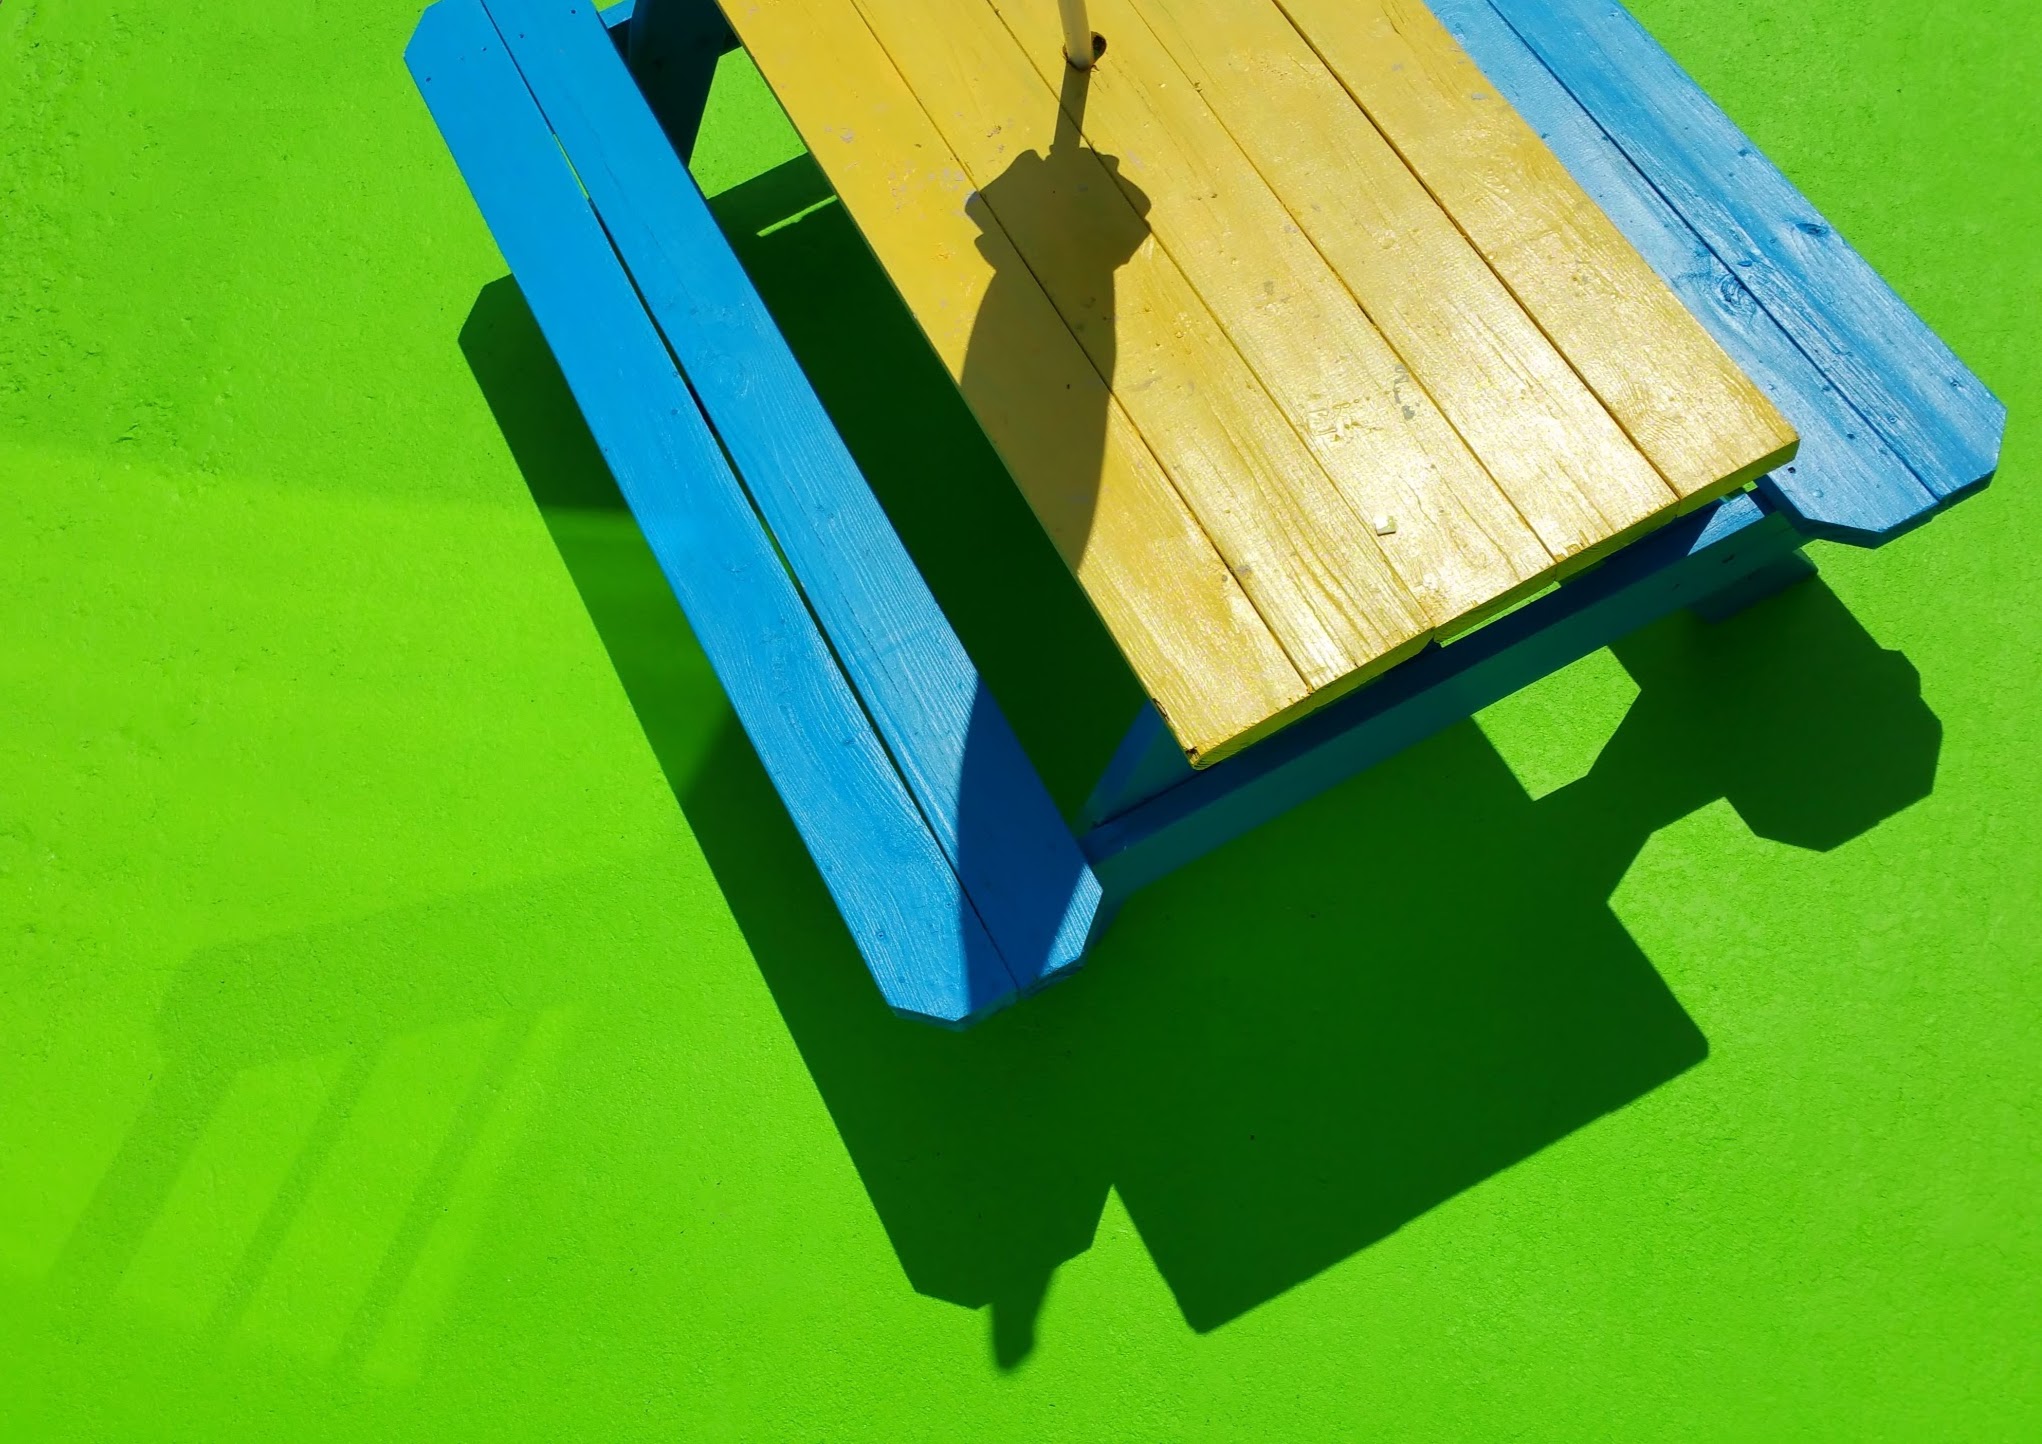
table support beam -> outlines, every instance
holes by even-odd
[[[1080,841],[1110,899],[1117,900],[1325,790],[1572,662],[1684,606],[1722,617],[1813,570],[1798,551],[1806,539],[1774,504],[1742,493],[1670,525],[1524,607],[1444,647],[1435,646],[1360,690],[1221,763],[1190,775],[1092,827]],[[1140,790],[1127,785],[1145,755],[1141,718],[1094,796],[1105,806]]]
[[[1802,552],[1796,550],[1762,566],[1713,594],[1691,604],[1689,609],[1705,621],[1713,623],[1723,621],[1753,605],[1816,575],[1818,567]]]

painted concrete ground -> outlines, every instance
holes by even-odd
[[[1878,555],[1817,548],[1824,577],[1714,630],[1679,618],[1600,655],[1209,859],[1135,902],[1086,975],[959,1039],[886,1017],[591,449],[399,60],[416,0],[76,5],[0,5],[0,1233],[0,1437],[12,1439],[1267,1438],[1994,1438],[2042,1432],[2042,1044],[2042,582],[2037,559],[2042,39],[2024,0],[1639,0],[1638,13],[2012,408],[2002,475],[1987,494]],[[1073,799],[1134,704],[1130,683],[757,83],[738,63],[722,74],[698,171],[853,444],[1063,798]]]

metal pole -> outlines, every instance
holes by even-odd
[[[1064,36],[1064,54],[1069,64],[1080,70],[1091,68],[1095,58],[1095,40],[1087,18],[1085,0],[1059,0]]]

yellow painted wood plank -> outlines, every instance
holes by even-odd
[[[1693,505],[1743,484],[1789,459],[1797,440],[1789,424],[1688,312],[1423,4],[1415,0],[1278,0],[1289,18],[1680,496]]]
[[[731,0],[726,12],[946,367],[957,378],[977,418],[1143,684],[1191,755],[1210,761],[1248,740],[1309,695],[1304,681],[1026,269],[997,225],[981,225],[966,213],[972,184],[848,0]],[[991,306],[1006,346],[972,349],[973,328]]]
[[[1556,484],[1591,501],[1607,525],[1591,544],[1623,534],[1674,501],[1663,480],[1279,10],[1266,0],[1133,0],[1133,7],[1195,85],[1294,220],[1522,514],[1542,519],[1554,508],[1542,498]]]
[[[1558,559],[1587,555],[1672,505],[1672,493],[1605,417],[1600,430],[1614,444],[1582,465],[1519,468],[1525,493],[1507,501],[1421,384],[1399,360],[1158,40],[1123,0],[1092,0],[1092,23],[1108,37],[1108,53],[1093,73],[1083,127],[1096,146],[1126,155],[1121,174],[1149,194],[1151,225],[1263,380],[1366,516],[1394,516],[1399,529],[1383,543],[1405,580],[1443,622],[1487,609]],[[1045,79],[1058,68],[1051,0],[991,0]]]
[[[858,8],[977,188],[974,212],[989,215],[1008,235],[1302,673],[1314,689],[1377,670],[1422,645],[1432,621],[1393,573],[1371,531],[1317,464],[1167,253],[1150,237],[1139,200],[1115,184],[1115,162],[1082,145],[1074,127],[1062,123],[1058,92],[1035,70],[984,0],[931,7],[922,0],[857,0]],[[993,317],[982,316],[971,349],[1005,345]],[[1064,67],[1056,80],[1081,92],[1083,75]]]
[[[1553,554],[1568,555],[1601,542],[1611,523],[1563,476],[1532,495],[1530,512],[1506,498],[1417,379],[1411,375],[1163,47],[1124,0],[1089,0],[1092,23],[1108,40],[1107,53],[1092,74],[1082,125],[1095,147],[1124,156],[1120,175],[1149,196],[1149,224],[1359,514],[1396,522],[1381,544],[1401,577],[1441,625],[1478,613],[1550,568]],[[1062,65],[1054,26],[1055,0],[991,0],[1045,80]],[[1632,458],[1647,512],[1671,499],[1639,458]]]

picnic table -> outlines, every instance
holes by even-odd
[[[599,13],[582,0],[439,0],[414,35],[408,61],[622,489],[876,979],[897,1012],[954,1025],[974,1019],[1074,967],[1128,893],[1308,796],[1678,606],[1721,617],[1809,573],[1808,539],[1878,546],[1985,484],[1996,466],[2004,408],[1612,0],[1090,0],[1098,63],[1069,65],[1056,0],[640,0]],[[1056,808],[828,419],[684,167],[718,55],[741,43],[757,64],[1150,698],[1073,830]]]
[[[1792,431],[1515,115],[1422,5],[1277,0],[1094,0],[1090,15],[1109,45],[1091,70],[1067,65],[1054,0],[932,5],[925,0],[736,0],[729,17],[1190,759],[1215,760],[1685,509],[1739,488],[1792,456]]]

